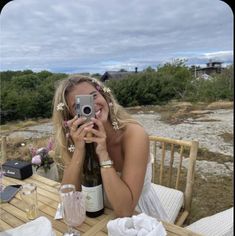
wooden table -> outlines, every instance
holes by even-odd
[[[34,175],[24,180],[19,180],[3,176],[3,183],[6,187],[6,185],[14,184],[35,183],[38,188],[38,197],[39,215],[47,217],[51,222],[54,230],[58,236],[63,235],[67,228],[63,220],[54,220],[55,213],[58,205],[59,200],[58,189],[60,185],[59,183],[49,179],[43,177],[38,175]],[[8,229],[17,227],[29,221],[28,220],[22,206],[22,203],[20,199],[19,192],[11,201],[10,203],[2,203],[0,206],[0,232],[4,231]],[[112,210],[106,208],[104,214],[96,218],[88,218],[87,216],[85,222],[77,228],[78,228],[83,236],[107,236],[107,230],[106,225],[109,220],[114,219],[114,214]],[[164,223],[168,236],[196,236],[198,235],[188,230],[169,223]]]

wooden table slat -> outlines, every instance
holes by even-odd
[[[93,227],[90,229],[85,233],[84,232],[84,236],[92,236],[97,234],[97,232],[101,231],[105,226],[106,228],[107,223],[111,218],[112,217],[108,215],[98,223],[94,226],[96,227]]]
[[[4,231],[5,230],[11,229],[13,227],[7,223],[5,221],[4,222],[0,216],[0,232]]]

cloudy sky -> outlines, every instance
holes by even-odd
[[[0,18],[0,71],[30,69],[34,71],[48,70],[54,72],[60,72],[73,73],[78,72],[103,73],[108,70],[118,70],[122,68],[131,71],[137,66],[140,71],[150,65],[154,68],[167,62],[171,62],[175,59],[186,59],[188,65],[204,65],[210,60],[222,61],[224,65],[233,63],[233,12],[225,2],[217,0],[115,0],[14,0],[6,5],[2,10]]]

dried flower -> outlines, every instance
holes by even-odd
[[[100,82],[97,80],[93,78],[92,81],[92,83],[100,85]]]
[[[68,148],[69,152],[74,152],[75,150],[75,146],[71,144]]]
[[[119,127],[118,122],[114,121],[113,120],[112,125],[114,129],[115,130],[119,130]]]
[[[53,149],[53,141],[51,137],[48,142],[47,149],[49,151]]]
[[[63,111],[64,109],[65,104],[63,103],[59,103],[56,108],[57,111]]]
[[[104,86],[103,91],[106,93],[110,93],[111,91],[109,88],[105,87]]]

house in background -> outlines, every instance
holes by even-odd
[[[127,76],[135,73],[138,73],[138,69],[139,68],[135,67],[135,71],[127,71],[123,70],[117,71],[107,71],[102,75],[100,80],[103,82],[107,81],[108,80],[117,80],[126,78]]]
[[[195,78],[207,78],[211,76],[213,74],[217,73],[221,73],[224,68],[222,66],[222,62],[214,61],[209,61],[204,68],[198,67],[193,66],[193,71]]]

